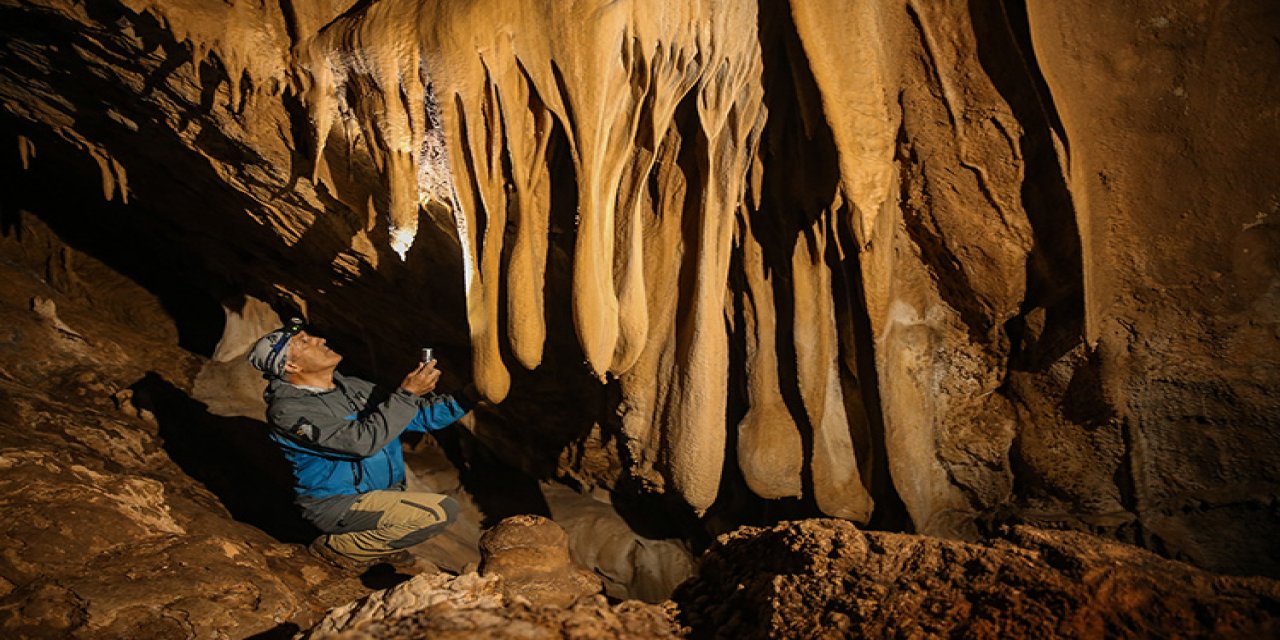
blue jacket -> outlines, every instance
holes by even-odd
[[[263,394],[268,405],[267,416],[272,429],[271,438],[278,444],[291,467],[295,481],[294,490],[306,516],[307,505],[335,496],[353,496],[370,491],[401,487],[406,477],[399,435],[403,432],[424,432],[442,429],[457,421],[470,409],[451,396],[442,394],[428,400],[399,389],[376,406],[369,401],[375,385],[363,380],[334,373],[335,389],[320,391],[305,389],[277,380],[271,382]]]

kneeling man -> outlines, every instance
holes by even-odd
[[[399,435],[403,432],[428,432],[449,426],[474,407],[474,393],[430,395],[441,376],[433,361],[421,363],[405,377],[396,391],[379,397],[372,383],[335,371],[343,357],[328,347],[325,339],[308,334],[299,318],[259,339],[249,354],[249,360],[270,382],[264,394],[272,437],[291,466],[297,503],[306,519],[325,533],[310,545],[312,552],[342,567],[353,568],[380,561],[403,563],[413,560],[404,550],[443,531],[457,516],[458,505],[452,498],[438,494],[406,491],[405,470]]]

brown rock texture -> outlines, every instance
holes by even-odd
[[[388,640],[408,638],[565,638],[602,639],[623,638],[632,640],[678,638],[682,631],[674,621],[670,603],[651,605],[632,600],[612,605],[599,595],[578,598],[569,606],[537,604],[518,594],[514,601],[505,595],[507,578],[497,575],[486,576],[470,573],[455,577],[439,574],[417,576],[406,582],[332,611],[303,636],[307,640]]]
[[[74,198],[62,184],[92,184],[108,201],[93,215],[76,199],[61,224],[139,238],[142,255],[178,255],[198,288],[233,310],[248,296],[309,315],[358,366],[388,377],[401,373],[422,344],[436,345],[453,384],[471,376],[495,407],[476,418],[475,433],[537,478],[560,477],[709,519],[711,529],[791,511],[971,540],[992,523],[1018,521],[1093,530],[1223,571],[1280,575],[1280,434],[1280,266],[1278,251],[1280,66],[1274,56],[1280,13],[1273,1],[1100,1],[814,0],[682,3],[386,0],[267,3],[184,0],[0,1],[0,128],[18,142],[4,197],[47,204]]]
[[[161,305],[144,290],[107,267],[61,243],[28,216],[22,226],[22,245],[11,236],[0,240],[0,513],[0,637],[44,638],[243,637],[309,623],[327,609],[367,591],[355,578],[335,574],[295,544],[283,543],[256,526],[234,520],[232,514],[288,538],[288,528],[270,528],[271,518],[251,501],[224,499],[232,473],[247,483],[264,483],[268,474],[245,452],[234,453],[225,441],[250,442],[249,426],[200,412],[174,413],[171,398],[190,398],[192,379],[203,360],[176,346],[178,336]],[[216,454],[221,465],[201,465],[191,454],[197,447],[203,455]],[[278,498],[266,484],[258,484],[251,491]]]
[[[1019,526],[1005,532],[1005,537],[974,544],[913,535],[864,532],[846,521],[813,519],[760,528],[744,528],[721,537],[701,560],[699,575],[681,586],[675,594],[681,621],[693,629],[689,637],[746,638],[918,637],[1025,638],[1168,637],[1272,638],[1280,629],[1280,582],[1262,578],[1222,577],[1136,548],[1078,532],[1059,532]]]
[[[496,576],[501,578],[500,588],[507,599],[522,598],[537,606],[567,607],[580,598],[596,595],[604,590],[600,577],[573,561],[570,556],[567,535],[559,525],[543,516],[521,515],[506,518],[484,533],[480,540],[481,561],[478,572],[483,576]]]

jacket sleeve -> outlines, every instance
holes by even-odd
[[[439,394],[435,396],[420,399],[418,411],[408,426],[407,431],[423,433],[442,429],[452,424],[469,412],[474,405],[464,394]]]
[[[268,410],[268,417],[278,432],[294,441],[314,449],[363,458],[375,454],[397,437],[415,419],[419,409],[420,398],[403,390],[397,390],[379,405],[350,419],[335,417],[321,404],[302,399],[287,399],[272,403]]]

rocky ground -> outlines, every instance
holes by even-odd
[[[260,407],[249,407],[250,387],[236,361],[214,362],[185,348],[164,300],[105,264],[67,245],[33,216],[6,210],[5,233],[0,239],[0,503],[6,517],[0,528],[0,637],[287,637],[314,624],[324,612],[410,578],[404,570],[383,565],[357,575],[316,560],[303,547],[315,533],[293,513],[285,471],[266,440]],[[608,536],[578,535],[575,554],[587,553],[601,575],[578,568],[569,573],[577,585],[549,604],[569,604],[580,596],[639,589],[641,598],[661,600],[689,570],[682,554],[666,551],[673,544],[618,532],[619,518],[600,516],[607,504],[564,495],[565,490],[526,508],[560,513],[574,531],[591,528]],[[558,593],[559,563],[569,562],[566,532],[543,518],[523,518],[559,546],[555,561],[524,548],[523,536],[490,529],[485,576],[506,576],[508,587],[499,591],[523,606],[541,606],[539,592]],[[499,504],[462,495],[468,521],[422,547],[420,557],[453,575],[474,570],[480,562],[479,528],[515,511],[513,494]],[[435,490],[460,490],[458,473],[439,452],[421,443],[410,450],[415,468]],[[646,581],[634,576],[645,569],[656,573]],[[472,590],[465,579],[454,590]]]
[[[1280,633],[1280,582],[1268,579],[1219,576],[1127,545],[1086,534],[1016,527],[977,545],[925,536],[860,531],[845,521],[815,519],[780,524],[771,528],[744,528],[720,538],[702,559],[699,575],[681,586],[673,597],[680,607],[680,620],[693,629],[693,637],[741,638],[896,637],[1032,638],[1173,637],[1266,638]]]
[[[630,601],[611,603],[599,595],[577,589],[571,565],[561,562],[561,580],[552,587],[539,571],[422,576],[333,611],[304,636],[309,639],[394,640],[413,638],[795,638],[890,637],[913,638],[1268,638],[1280,631],[1280,583],[1266,578],[1221,577],[1134,547],[1087,534],[1017,527],[975,545],[925,536],[866,532],[843,520],[811,519],[764,528],[745,527],[720,538],[702,558],[699,575],[683,584],[669,601],[653,605]],[[505,535],[524,527],[510,518],[495,528]],[[556,543],[537,546],[546,558],[557,558]]]

